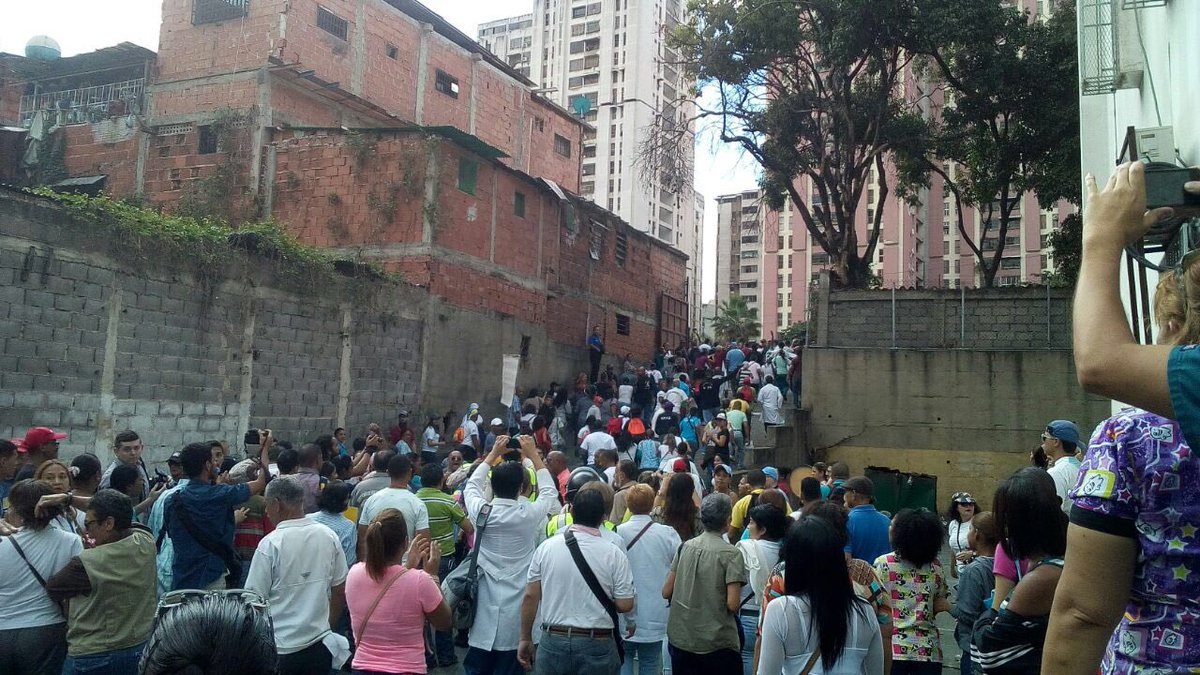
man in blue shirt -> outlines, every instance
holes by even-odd
[[[745,354],[738,346],[736,342],[731,342],[725,357],[725,370],[726,374],[731,376],[735,375],[742,364],[745,360]]]
[[[273,441],[268,430],[262,430],[258,476],[253,482],[237,485],[213,484],[214,469],[209,443],[194,443],[184,447],[180,459],[189,482],[172,496],[164,508],[164,520],[174,551],[172,590],[187,589],[226,589],[226,577],[240,578],[241,571],[235,569],[237,557],[233,547],[235,526],[233,509],[263,491],[267,482],[270,445]]]
[[[851,538],[845,550],[854,558],[873,563],[876,558],[892,550],[889,535],[890,522],[887,516],[877,511],[873,503],[874,499],[873,481],[863,476],[847,479],[844,484],[844,504],[849,510],[847,527]]]
[[[594,325],[591,336],[587,340],[589,350],[590,366],[589,382],[594,383],[598,382],[601,362],[602,357],[605,352],[603,341],[600,336],[600,325]]]

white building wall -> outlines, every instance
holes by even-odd
[[[478,40],[482,46],[501,58],[524,76],[531,77],[532,56],[533,14],[528,14],[480,24],[478,28]]]

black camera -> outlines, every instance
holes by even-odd
[[[165,474],[160,469],[155,469],[155,476],[150,482],[150,489],[153,490],[158,488],[158,487],[170,484],[172,479],[169,475]]]
[[[510,449],[520,450],[521,448],[520,435],[518,434],[510,437],[505,448]]]

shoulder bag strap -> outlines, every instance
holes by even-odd
[[[480,515],[481,517],[473,548],[470,557],[467,579],[473,582],[477,577],[478,571],[477,560],[483,537],[492,508],[492,504],[488,503],[481,508]]]
[[[614,601],[606,594],[597,578],[581,552],[579,543],[572,531],[568,530],[564,535],[567,546],[577,567],[588,586],[590,590],[608,614],[613,624],[612,631],[617,644],[620,659],[624,662],[624,650],[620,635],[620,626],[617,608]]]
[[[382,588],[359,624],[358,629],[355,635],[357,642],[361,642],[369,620],[378,606],[393,584],[402,576],[406,573],[407,569],[402,565],[399,573],[395,574]]]
[[[6,538],[13,544],[16,551],[40,585],[44,588],[46,587],[47,583],[43,576],[35,568],[28,559],[22,548],[17,542],[15,536]]]
[[[651,521],[645,525],[642,529],[630,542],[627,546],[627,551],[632,549],[633,547],[648,530],[654,523]]]
[[[809,674],[821,656],[819,649],[812,653],[805,666],[800,673],[800,675],[809,675]]]

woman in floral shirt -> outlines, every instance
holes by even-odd
[[[875,570],[892,602],[893,635],[892,648],[893,663],[891,671],[892,675],[941,675],[942,657],[939,632],[935,624],[936,613],[950,610],[947,587],[940,562],[937,558],[942,543],[943,531],[938,516],[927,509],[904,509],[897,514],[891,525],[891,541],[895,551],[875,559]]]
[[[891,603],[872,566],[862,560],[848,558],[847,563],[855,595],[871,605],[880,625],[885,667],[892,662],[892,614]],[[807,517],[821,518],[832,524],[844,540],[848,541],[849,536],[846,526],[847,517],[845,507],[834,502],[823,501]],[[785,562],[780,562],[773,568],[761,595],[762,605],[760,616],[765,616],[767,604],[785,594]],[[753,666],[757,672],[760,648],[756,642]],[[761,635],[761,620],[757,634]]]

